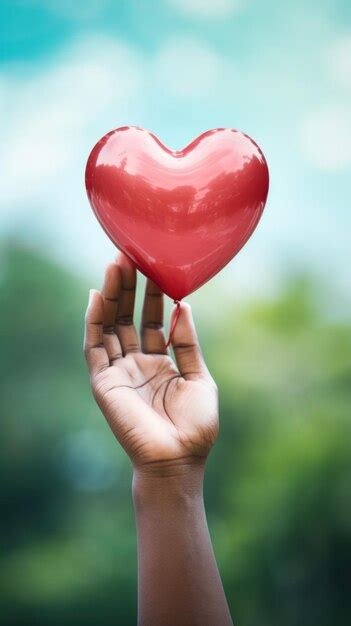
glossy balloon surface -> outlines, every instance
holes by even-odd
[[[123,127],[106,134],[94,147],[88,159],[86,171],[86,188],[91,205],[100,223],[113,242],[133,260],[140,271],[153,280],[167,295],[178,300],[197,289],[225,266],[239,251],[255,229],[264,208],[268,191],[269,178],[267,165],[261,150],[249,137],[238,131],[230,129],[218,129],[207,131],[181,151],[173,151],[164,146],[155,136],[145,130],[134,127]]]

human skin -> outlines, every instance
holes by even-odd
[[[131,261],[121,254],[116,261],[107,267],[102,291],[91,290],[86,315],[84,347],[94,396],[117,439],[127,452],[133,464],[133,495],[138,542],[138,626],[228,626],[232,623],[211,543],[203,501],[203,483],[206,459],[218,435],[218,411],[217,388],[203,360],[189,304],[181,303],[180,313],[172,338],[172,345],[175,361],[169,356],[163,329],[163,295],[155,284],[148,280],[146,284],[140,338],[133,323],[133,315],[136,285],[136,271]]]

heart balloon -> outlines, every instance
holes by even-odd
[[[268,193],[269,177],[267,165],[261,150],[249,136],[232,129],[216,129],[205,132],[182,150],[176,152],[164,146],[156,136],[140,128],[125,126],[106,134],[94,147],[88,159],[86,170],[86,188],[91,205],[100,223],[113,242],[133,260],[139,270],[152,280],[171,298],[179,300],[199,287],[221,270],[240,250],[253,232],[263,211]]]

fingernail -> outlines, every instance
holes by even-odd
[[[92,302],[95,290],[94,289],[90,289],[89,292],[89,293],[88,305],[89,307]]]

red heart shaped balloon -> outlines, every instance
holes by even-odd
[[[173,151],[164,146],[155,136],[143,129],[134,127],[121,127],[105,135],[92,150],[86,166],[86,188],[91,205],[100,223],[113,242],[134,261],[139,270],[154,281],[170,297],[179,300],[199,287],[221,270],[240,250],[253,232],[262,214],[268,193],[269,177],[266,161],[260,149],[247,135],[232,129],[216,129],[205,132],[181,151]]]

